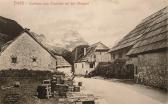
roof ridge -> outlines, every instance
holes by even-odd
[[[157,17],[157,16],[166,11],[167,14],[168,10],[168,6],[165,7],[159,10],[158,11],[153,13],[147,17],[142,20],[142,23],[151,19]],[[159,14],[159,13],[160,13],[160,14]]]
[[[25,29],[25,32],[30,36],[42,47],[54,58],[57,59],[53,53],[46,47],[40,42],[38,40],[29,30],[30,29]]]
[[[150,30],[147,32],[141,34],[146,34],[154,31],[159,29],[160,28],[165,27],[163,26],[168,26],[168,22],[167,24],[159,27],[154,30],[150,31]],[[126,42],[122,43],[124,42],[121,42],[121,45],[131,42],[135,40],[138,40],[136,39]],[[168,18],[164,20],[165,21],[167,21],[168,19]],[[129,38],[127,39],[125,40],[127,40],[131,39]],[[136,37],[140,34],[134,36],[136,36]],[[158,22],[157,24],[159,24]],[[162,22],[163,22],[163,21],[162,20]],[[161,23],[161,22],[160,21],[160,23]],[[145,29],[144,28],[144,30],[145,30]],[[131,38],[132,38],[132,37],[131,36]]]
[[[132,45],[136,44],[136,41],[140,40],[135,37],[137,37],[142,34],[144,34],[141,36],[140,37],[144,36],[143,35],[147,33],[152,32],[157,29],[158,29],[158,28],[157,24],[158,26],[160,22],[161,26],[159,26],[159,28],[162,27],[163,23],[162,25],[162,22],[166,23],[164,22],[165,20],[168,25],[167,21],[168,23],[168,6],[167,6],[165,7],[164,8],[149,16],[144,19],[131,31],[126,35],[118,42],[117,43],[117,44],[112,47],[109,52],[115,51],[121,49],[125,48],[126,47],[132,46]],[[130,39],[134,38],[133,39],[133,40]],[[124,44],[127,43],[127,45]],[[150,27],[153,26],[152,28]]]
[[[89,47],[86,49],[88,49],[85,55],[77,60],[78,61],[82,60],[83,59],[87,56],[91,54],[91,53],[96,51],[96,48],[99,43],[103,45],[109,49],[109,48],[100,41],[96,43],[95,43]]]

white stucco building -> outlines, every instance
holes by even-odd
[[[108,53],[109,49],[109,48],[102,43],[101,42],[97,42],[99,43],[96,43],[92,45],[86,49],[87,51],[83,53],[87,53],[85,55],[74,63],[75,74],[78,75],[85,75],[89,73],[95,69],[97,65],[101,62],[110,62],[111,60],[111,55]]]

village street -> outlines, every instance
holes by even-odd
[[[110,80],[98,79],[90,78],[92,79],[86,78],[78,78],[74,79],[77,81],[81,81],[83,84],[83,91],[85,92],[94,94],[95,96],[99,98],[98,102],[100,103],[98,104],[168,104],[166,101],[168,97],[166,93],[164,91],[160,91],[152,88],[137,84],[131,83],[126,83],[116,80]]]

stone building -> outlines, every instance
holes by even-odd
[[[167,68],[168,62],[168,7],[166,7],[146,18],[138,25],[128,34],[115,46],[110,50],[111,55],[112,53],[112,58],[114,61],[119,58],[122,59],[126,60],[126,65],[132,65],[134,69],[134,73],[135,77],[139,79],[137,81],[145,84],[163,88],[166,88],[167,79],[167,75],[166,74],[168,70],[168,66]]]
[[[49,49],[40,42],[37,39],[29,30],[26,30],[23,32],[13,40],[9,41],[10,42],[5,43],[1,49],[0,58],[0,70],[15,69],[20,69],[37,70],[41,70],[41,71],[45,70],[54,71],[58,70],[63,71],[66,67],[66,73],[68,69],[70,73],[71,70],[71,66],[62,56],[58,55],[55,54],[50,51],[50,49]]]

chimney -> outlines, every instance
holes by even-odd
[[[86,48],[84,48],[84,57],[86,54]]]
[[[78,52],[77,54],[78,50],[77,49],[79,48],[76,48],[75,51],[75,61],[76,61],[78,57]]]
[[[26,31],[30,31],[31,30],[27,28],[23,29]]]

